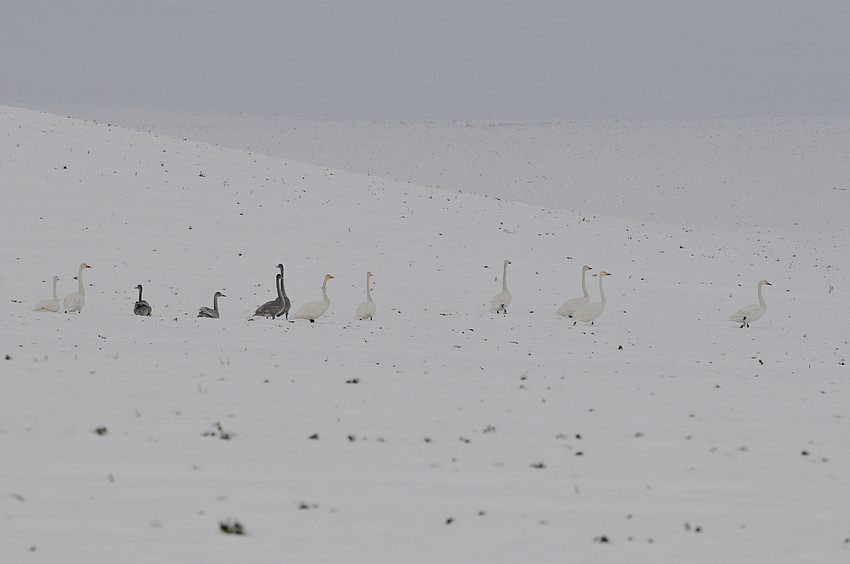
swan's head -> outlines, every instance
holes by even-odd
[[[582,268],[583,271],[591,270],[592,268],[586,265],[585,264]]]
[[[772,285],[769,282],[763,279],[758,283],[761,285]]]
[[[84,268],[93,268],[90,265],[83,263],[81,266]]]
[[[325,279],[325,281],[329,280],[335,277],[331,276],[333,275],[327,274],[326,274]]]
[[[283,271],[284,267],[285,266],[281,263],[276,266],[278,268],[282,271]]]
[[[505,265],[511,264],[511,261],[506,259],[504,262]]]
[[[140,284],[135,287],[135,289],[140,290],[142,290],[142,285]]]
[[[599,275],[600,277],[603,276],[611,275],[611,274],[605,271],[601,271]]]
[[[222,293],[220,292],[216,292],[214,296],[215,297],[227,297]]]
[[[368,273],[367,271],[367,276],[371,277],[373,274],[369,271]]]

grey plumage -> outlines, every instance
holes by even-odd
[[[199,311],[198,317],[213,318],[219,318],[219,314],[217,301],[219,297],[227,297],[222,293],[217,291],[214,295],[214,307],[215,308],[211,309],[205,306],[201,307]]]
[[[133,311],[135,315],[142,316],[151,316],[152,308],[148,302],[142,299],[142,292],[143,288],[141,284],[136,287],[139,291],[139,299],[135,302]]]

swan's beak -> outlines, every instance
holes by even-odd
[[[86,264],[85,263],[85,268],[92,268],[90,265]]]

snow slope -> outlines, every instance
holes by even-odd
[[[701,228],[553,208],[439,189],[48,114],[0,107],[0,185],[3,191],[0,290],[0,452],[0,554],[10,562],[481,562],[836,562],[850,555],[850,434],[848,430],[847,233],[838,225],[823,229],[726,227]],[[259,304],[273,298],[277,262],[283,262],[293,309],[321,297],[321,279],[329,272],[330,310],[315,323],[248,318]],[[565,299],[579,295],[582,264],[606,271],[607,309],[592,327],[552,315]],[[85,271],[86,304],[81,314],[33,312],[58,274],[60,297],[76,288],[75,271],[82,260],[94,267]],[[735,310],[754,301],[758,279],[767,278],[765,316],[746,330],[726,320]],[[816,210],[847,209],[846,176],[808,195]],[[506,317],[488,313],[506,257],[512,302]],[[354,321],[367,269],[372,272],[375,321]],[[154,310],[151,319],[131,314],[139,282]],[[836,135],[824,139],[835,171],[847,156]],[[195,317],[222,290],[221,320]],[[242,524],[247,535],[223,534],[219,524],[230,519]],[[617,146],[623,128],[610,127],[608,142]],[[598,279],[588,277],[592,300],[598,299]],[[742,174],[745,163],[733,162],[728,174]],[[648,192],[647,208],[666,196]]]

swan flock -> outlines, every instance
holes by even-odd
[[[612,275],[604,270],[598,274],[600,301],[591,301],[586,282],[587,271],[593,269],[586,265],[581,268],[581,283],[583,295],[566,301],[556,310],[555,315],[567,317],[573,320],[573,327],[580,321],[593,325],[605,310],[607,302],[603,284],[604,277]],[[39,300],[32,310],[55,312],[80,313],[85,304],[85,287],[82,279],[84,270],[92,267],[85,263],[80,263],[77,276],[78,287],[76,292],[67,293],[62,302],[58,301],[57,290],[58,276],[53,277],[53,298]],[[275,298],[259,306],[253,315],[273,319],[282,316],[289,320],[289,314],[292,303],[285,290],[284,279],[284,266],[281,262],[276,268],[281,271],[275,275]],[[729,320],[739,324],[741,328],[747,328],[766,313],[767,305],[763,296],[763,287],[772,285],[763,278],[757,285],[758,303],[745,306],[730,316]],[[291,318],[308,320],[312,324],[330,309],[330,300],[327,293],[327,284],[334,276],[326,274],[322,286],[322,300],[304,303]],[[502,290],[492,298],[490,313],[506,315],[513,297],[507,287],[507,269],[512,261],[505,259],[503,263]],[[366,272],[366,300],[357,306],[355,316],[358,321],[372,320],[377,309],[371,294],[371,282],[372,272]],[[134,288],[140,292],[133,306],[134,316],[151,317],[153,308],[143,297],[143,287],[140,283]],[[224,293],[217,290],[213,296],[213,308],[204,306],[199,309],[198,318],[220,318],[218,299],[226,297]]]

